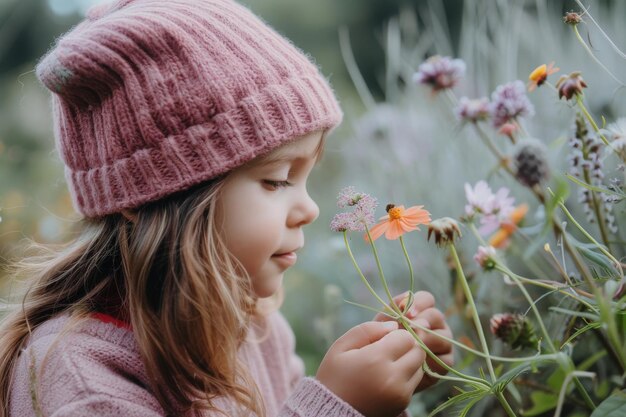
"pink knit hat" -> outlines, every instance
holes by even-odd
[[[329,85],[318,69],[302,52],[245,8],[231,0],[120,0],[91,10],[86,19],[62,37],[37,66],[38,79],[52,91],[56,144],[66,167],[66,175],[75,208],[88,217],[97,217],[142,205],[220,175],[299,136],[315,131],[332,129],[341,122],[342,113]]]

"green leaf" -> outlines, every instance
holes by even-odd
[[[561,346],[561,348],[562,348],[566,345],[572,342],[575,338],[589,330],[598,328],[602,327],[600,322],[592,322],[583,327],[578,330],[567,339]]]
[[[621,417],[626,415],[626,391],[618,391],[613,394],[601,403],[594,411],[591,415],[591,417]]]
[[[537,416],[555,408],[557,404],[558,398],[557,394],[542,392],[544,391],[535,391],[530,394],[530,398],[532,405],[530,409],[522,411],[521,415],[528,417]]]
[[[489,394],[489,391],[478,389],[471,391],[463,391],[457,387],[461,392],[461,393],[450,398],[431,412],[428,417],[431,417],[444,410],[448,408],[456,405],[460,406],[465,404],[465,408],[473,406],[475,403]]]
[[[573,182],[585,188],[596,192],[600,192],[609,195],[620,197],[622,199],[626,198],[626,193],[616,191],[601,187],[591,185],[581,180],[570,174],[566,174],[566,177]]]
[[[549,310],[571,316],[584,318],[588,319],[592,321],[599,321],[600,317],[596,314],[585,312],[580,312],[562,308],[553,306],[548,308],[550,309]]]

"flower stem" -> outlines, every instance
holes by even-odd
[[[516,417],[516,415],[509,404],[508,403],[502,392],[498,392],[496,395],[497,398],[500,402],[509,417]]]
[[[359,267],[357,262],[352,253],[346,231],[344,231],[343,234],[345,245],[347,249],[349,256],[351,259],[355,268],[357,271],[361,279],[368,289],[373,296],[382,304],[384,308],[387,308],[387,305],[371,286]]]
[[[397,319],[403,326],[414,338],[420,346],[426,353],[430,357],[438,364],[449,372],[456,375],[465,380],[480,384],[487,388],[492,388],[487,381],[483,379],[464,374],[449,366],[444,362],[428,348],[417,334],[413,329],[411,324],[405,316],[399,316]]]
[[[389,306],[398,313],[401,313],[398,307],[393,301],[393,297],[391,293],[387,284],[377,250],[373,239],[372,238],[368,227],[365,224],[366,233],[374,255],[378,270],[381,283],[389,299]]]
[[[579,32],[576,25],[572,25],[574,31],[577,39],[582,45],[587,52],[598,65],[615,81],[622,86],[624,86],[624,84],[595,56],[589,47],[585,42]]]
[[[400,236],[399,239],[409,269],[410,279],[410,286],[409,299],[408,299],[403,313],[406,314],[413,301],[414,287],[414,273],[411,261],[409,256],[402,236]]]
[[[609,142],[605,136],[600,132],[600,130],[592,116],[587,109],[583,102],[582,94],[576,94],[576,102],[578,106],[584,115],[591,125],[594,130],[601,138],[605,145],[610,146]]]
[[[538,310],[534,301],[522,283],[518,280],[517,276],[509,271],[501,270],[513,279],[528,302],[531,309],[539,325],[544,338],[549,348],[552,353],[557,353],[558,351],[551,338],[546,328],[540,313]],[[573,381],[583,398],[587,406],[592,410],[596,408],[595,404],[580,381],[574,375]],[[574,367],[570,357],[567,357],[567,361],[569,369],[567,371],[574,369]]]
[[[450,244],[450,249],[457,271],[457,276],[460,281],[469,305],[481,345],[482,349],[486,356],[486,361],[490,376],[493,383],[497,380],[493,366],[490,358],[489,349],[484,334],[483,330],[474,300],[466,278],[464,273],[454,244]]]

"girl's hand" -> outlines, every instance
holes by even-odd
[[[363,323],[349,330],[332,345],[324,357],[317,373],[317,379],[329,389],[366,417],[397,417],[409,404],[412,396],[423,376],[422,365],[425,359],[425,354],[410,334],[404,329],[398,329],[397,323],[391,321],[386,323],[372,321]]]
[[[435,307],[435,300],[431,292],[419,291],[414,294],[413,304],[405,316],[415,324],[427,328],[448,338],[453,338],[452,333],[445,320],[445,317],[441,311]],[[416,326],[412,326],[420,338],[428,348],[446,364],[451,367],[454,364],[453,347],[451,343],[434,335],[429,334],[421,330]],[[426,374],[422,379],[415,392],[421,391],[437,382],[437,379]],[[434,372],[444,375],[448,372],[430,357],[427,357],[426,362],[430,369]],[[402,311],[405,307],[409,293],[407,292],[393,298],[394,302]],[[383,314],[379,313],[374,318],[375,321],[392,321],[393,319]]]

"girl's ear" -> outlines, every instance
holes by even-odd
[[[136,221],[137,216],[136,212],[131,211],[127,209],[125,209],[121,211],[122,216],[132,223],[135,223]]]

